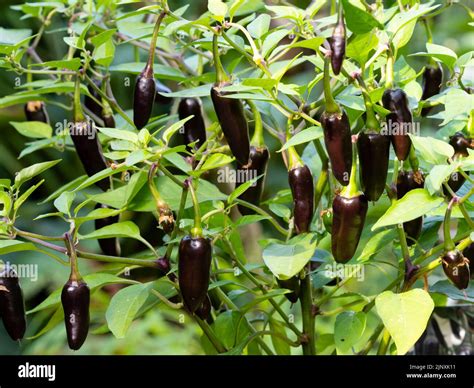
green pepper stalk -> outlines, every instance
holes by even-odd
[[[380,133],[380,125],[376,117],[374,109],[374,105],[372,101],[365,83],[360,74],[356,76],[356,78],[361,89],[366,109],[366,125],[367,129],[375,131]]]
[[[192,181],[186,181],[186,183],[192,199],[194,211],[194,225],[192,229],[191,230],[191,236],[195,238],[202,237],[202,229],[201,216],[200,207],[196,192],[193,186],[193,185]]]
[[[75,122],[79,122],[86,121],[86,117],[83,111],[81,103],[81,93],[80,88],[81,84],[79,76],[76,76],[75,83],[73,106],[73,118]]]
[[[218,36],[219,36],[218,32],[220,32],[220,27],[216,27],[216,32],[213,37],[213,52],[214,64],[216,71],[216,85],[225,84],[231,81],[224,68],[223,67],[220,57],[219,53],[218,44]]]
[[[324,63],[324,85],[325,107],[325,111],[328,113],[340,113],[340,108],[334,99],[331,89],[330,80],[331,79],[330,74],[330,64],[331,60],[330,56],[325,56]]]
[[[263,124],[261,115],[255,103],[251,100],[246,100],[251,109],[254,119],[254,133],[251,139],[251,145],[258,147],[265,147],[263,132]]]

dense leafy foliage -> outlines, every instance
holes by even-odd
[[[0,254],[6,265],[38,266],[43,289],[42,299],[28,298],[26,352],[41,353],[54,335],[57,353],[66,344],[65,321],[70,348],[93,352],[91,337],[110,340],[106,352],[173,353],[175,348],[122,350],[115,340],[124,338],[141,345],[148,335],[186,340],[184,336],[200,337],[200,348],[188,352],[239,354],[406,354],[419,340],[436,311],[456,302],[463,318],[474,301],[474,289],[469,283],[469,250],[474,240],[474,180],[468,175],[474,168],[474,105],[472,72],[474,52],[436,42],[436,20],[454,13],[472,27],[473,12],[462,2],[405,0],[368,2],[360,0],[318,1],[208,0],[177,7],[174,1],[163,0],[148,5],[127,1],[97,0],[60,0],[13,5],[10,10],[36,28],[0,28],[0,67],[3,74],[16,80],[15,90],[0,98],[1,113],[23,106],[27,122],[18,116],[10,122],[24,145],[14,165],[0,181]]]

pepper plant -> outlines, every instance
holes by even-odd
[[[437,40],[436,22],[444,17],[472,27],[474,12],[462,1],[375,0],[289,1],[239,0],[165,1],[62,0],[21,3],[4,8],[20,20],[13,26],[0,27],[0,73],[15,88],[0,98],[0,112],[12,125],[4,125],[1,141],[6,160],[0,181],[0,255],[5,269],[0,274],[0,316],[13,339],[23,338],[21,349],[35,353],[35,344],[54,332],[60,342],[86,354],[95,352],[88,344],[105,339],[127,338],[145,321],[173,322],[175,332],[191,327],[193,341],[199,341],[198,354],[406,354],[423,345],[424,332],[437,310],[457,302],[464,317],[474,301],[474,289],[469,284],[474,235],[474,181],[469,174],[474,168],[474,107],[472,71],[474,51]],[[29,256],[28,265],[40,265],[38,278],[49,281],[39,301],[28,293],[26,314],[16,274],[5,280]],[[10,134],[22,146],[12,169],[7,161]],[[48,272],[41,269],[44,261],[51,261]],[[20,283],[29,290],[28,280],[19,276]]]

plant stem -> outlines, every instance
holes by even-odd
[[[238,306],[234,304],[230,298],[219,288],[221,287],[216,287],[216,291],[218,295],[219,298],[232,310],[243,315],[241,311]],[[259,337],[256,340],[265,352],[269,355],[273,355],[273,352],[263,340]],[[253,335],[254,334],[258,331],[250,324],[245,316],[243,316],[244,321],[246,325]]]
[[[360,192],[357,185],[357,150],[356,143],[357,142],[353,141],[352,146],[352,162],[350,178],[349,180],[349,184],[342,190],[340,195],[349,198],[353,198],[360,195]]]
[[[324,85],[325,107],[325,111],[328,113],[338,113],[341,111],[339,106],[334,99],[331,91],[330,78],[330,61],[331,59],[329,55],[326,55],[324,59]]]
[[[177,217],[173,231],[170,237],[171,241],[175,239],[178,234],[179,230],[179,223],[182,218],[186,203],[188,190],[185,186],[182,191],[181,195],[180,204]],[[169,258],[171,255],[173,249],[174,243],[171,243],[167,245],[165,256]]]
[[[84,74],[85,79],[88,83],[101,97],[101,98],[105,99],[112,108],[128,123],[133,127],[135,127],[133,120],[131,120],[118,104],[115,99],[115,98],[110,97],[110,98],[105,94],[103,92],[93,81],[87,74]]]
[[[383,331],[382,338],[377,351],[377,355],[385,355],[388,349],[390,342],[391,338],[389,333],[387,329],[383,329]]]
[[[446,251],[450,251],[455,249],[455,245],[451,237],[450,229],[451,227],[451,215],[453,206],[457,203],[457,198],[458,197],[454,196],[449,203],[446,211],[443,226],[444,243],[444,247]]]
[[[194,210],[194,226],[191,231],[192,238],[193,237],[201,237],[202,235],[201,215],[199,203],[196,193],[193,186],[193,182],[191,181],[187,181],[187,186],[192,198]]]
[[[159,15],[154,28],[153,34],[149,51],[149,55],[147,65],[150,69],[153,74],[153,70],[155,51],[156,45],[159,31],[160,27],[162,21],[166,15],[166,11],[162,11]]]
[[[230,81],[230,79],[223,67],[220,57],[219,53],[218,42],[218,38],[220,29],[218,28],[213,37],[213,48],[214,64],[216,71],[216,84],[222,84]]]
[[[82,278],[79,272],[78,267],[78,261],[75,247],[74,243],[73,238],[69,232],[64,234],[64,239],[67,250],[67,254],[69,258],[71,269],[70,278],[68,278],[72,281],[80,281]]]
[[[307,270],[305,278],[301,280],[300,297],[302,315],[303,325],[303,334],[304,340],[302,340],[303,355],[316,355],[315,344],[315,317],[313,313],[312,292],[312,286],[311,282],[310,269],[308,265]]]
[[[234,201],[235,203],[246,207],[259,214],[263,216],[268,217],[268,221],[272,224],[279,233],[285,236],[287,235],[288,231],[280,225],[276,219],[267,212],[259,207],[246,201],[236,198]]]
[[[265,144],[263,134],[263,129],[262,118],[260,113],[255,103],[251,100],[247,100],[247,102],[250,107],[251,108],[254,120],[254,133],[251,140],[251,145],[258,147],[262,147],[266,145]]]
[[[356,78],[361,89],[364,100],[364,102],[366,109],[366,125],[368,129],[374,130],[378,132],[380,131],[380,125],[375,115],[374,106],[367,88],[363,79],[360,74]]]
[[[228,248],[232,255],[232,258],[240,270],[253,284],[259,288],[264,295],[268,293],[264,286],[254,277],[240,261],[231,244],[227,239],[226,244]],[[302,335],[301,331],[290,321],[288,317],[278,304],[270,297],[269,301],[281,317],[292,331],[299,337]]]
[[[208,323],[202,320],[198,317],[195,315],[194,317],[196,321],[213,346],[218,353],[225,353],[227,350],[222,344]]]
[[[386,72],[386,76],[385,85],[386,89],[390,89],[393,87],[394,81],[394,73],[393,69],[394,65],[394,61],[393,54],[391,49],[388,49],[387,54]]]

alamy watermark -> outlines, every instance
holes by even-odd
[[[253,180],[252,187],[256,186],[256,178],[258,177],[256,169],[239,169],[235,170],[228,167],[226,167],[219,170],[217,174],[217,181],[220,183],[228,183],[241,184]]]
[[[408,122],[400,123],[396,121],[390,119],[386,122],[381,122],[381,129],[380,133],[383,135],[392,136],[414,134],[412,135],[420,136],[421,133],[420,124],[419,122]]]
[[[32,282],[36,282],[38,279],[38,264],[15,264],[8,262],[4,262],[0,259],[0,267],[5,277],[8,277],[10,273],[14,273],[19,278],[29,278]]]
[[[94,121],[90,117],[86,117],[86,121],[76,122],[66,120],[66,119],[61,122],[56,122],[55,127],[55,135],[59,136],[63,135],[65,131],[68,131],[71,136],[83,136],[89,139],[93,139],[97,136],[97,132]]]
[[[364,265],[358,264],[347,264],[331,263],[333,264],[328,263],[323,267],[326,272],[326,276],[334,278],[338,278],[342,279],[349,278],[355,278],[356,280],[361,282],[365,280],[365,269]]]

